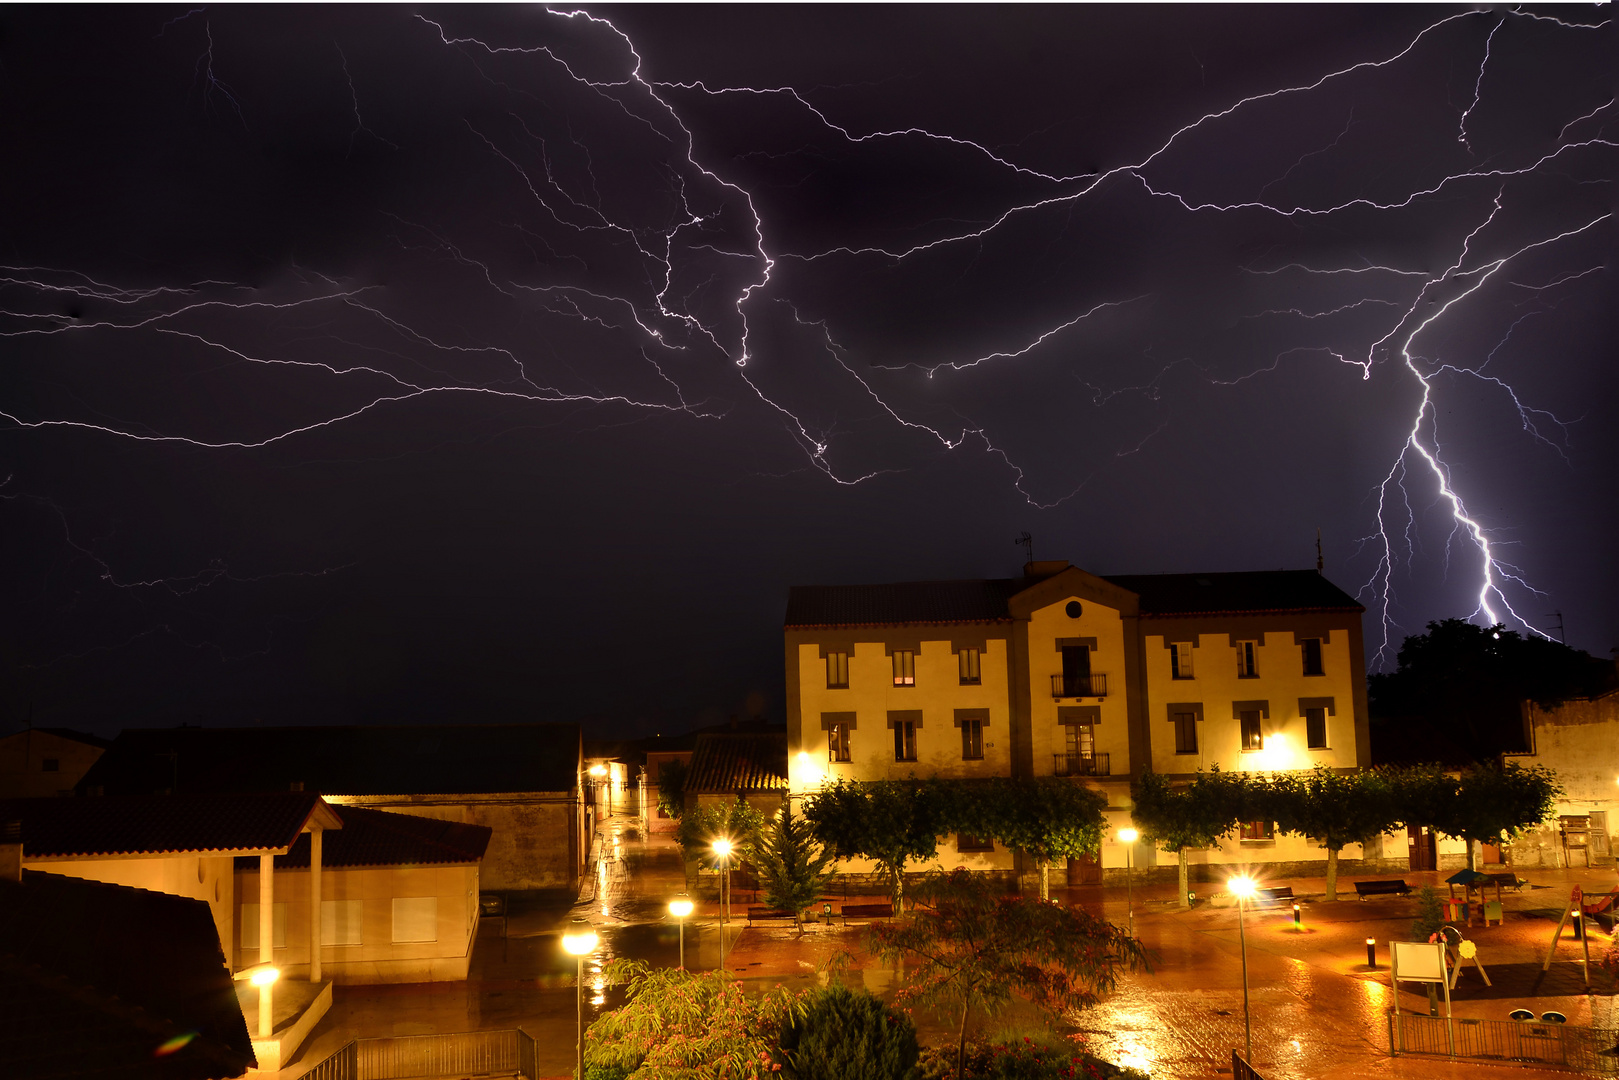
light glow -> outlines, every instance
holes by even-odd
[[[677,918],[683,919],[689,916],[694,909],[694,904],[684,893],[668,903],[668,911]]]
[[[563,936],[562,943],[564,950],[571,955],[582,957],[591,953],[597,948],[598,937],[593,928],[585,920],[577,919],[572,921],[570,928]]]
[[[1119,842],[1126,844],[1133,844],[1139,839],[1139,831],[1134,828],[1128,827],[1118,831],[1117,835]]]
[[[1228,889],[1232,894],[1244,899],[1251,899],[1255,893],[1257,886],[1253,878],[1243,875],[1228,879]]]

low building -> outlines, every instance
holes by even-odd
[[[1527,701],[1522,704],[1528,752],[1507,757],[1526,766],[1539,765],[1552,769],[1565,789],[1555,808],[1555,820],[1520,837],[1511,849],[1515,865],[1577,867],[1615,864],[1613,829],[1619,826],[1619,690],[1613,690],[1594,698],[1570,699],[1547,709]]]
[[[769,821],[778,812],[790,789],[787,771],[787,736],[784,730],[736,732],[713,732],[697,734],[688,765],[683,799],[687,808],[729,802],[740,796]]]
[[[27,798],[72,795],[77,784],[109,745],[107,741],[96,736],[64,728],[51,727],[28,729],[0,738],[0,798]]]

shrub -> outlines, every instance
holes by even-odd
[[[965,1063],[964,1080],[1147,1080],[1141,1073],[1118,1066],[1051,1039],[1026,1038],[988,1043],[976,1042],[969,1047]]]
[[[1436,889],[1431,885],[1424,885],[1418,893],[1418,916],[1412,927],[1413,940],[1420,942],[1427,941],[1443,927],[1444,923],[1442,903]]]
[[[911,1018],[888,1009],[878,997],[837,985],[810,995],[805,1011],[783,1025],[779,1042],[781,1074],[790,1080],[916,1080],[919,1049]]]

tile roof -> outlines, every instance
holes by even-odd
[[[442,794],[517,792],[566,792],[575,788],[580,760],[580,727],[576,724],[513,724],[505,725],[362,726],[143,729],[123,731],[79,783],[79,792],[102,788],[107,795],[145,793],[171,788],[177,792],[286,791],[296,782],[306,790],[343,795]]]
[[[783,732],[764,734],[716,733],[699,735],[688,768],[685,791],[689,793],[722,793],[784,791],[788,788],[787,763],[787,735]]]
[[[25,858],[265,850],[282,849],[292,844],[321,801],[314,792],[286,792],[271,794],[137,796],[15,799],[0,801],[0,822],[20,822]]]
[[[1364,611],[1361,604],[1314,569],[1190,574],[1128,575],[1106,576],[1106,580],[1139,595],[1141,615],[1248,613],[1275,611]]]
[[[150,891],[25,870],[21,882],[0,881],[0,1057],[6,1077],[149,1078],[153,1080],[200,1080],[239,1076],[257,1062],[207,902]],[[188,1032],[193,1036],[171,1054],[155,1055],[155,1049]]]
[[[493,830],[488,827],[335,803],[332,807],[343,820],[343,829],[325,832],[322,847],[322,866],[328,868],[378,866],[457,864],[479,862],[486,850]],[[275,858],[276,869],[308,868],[311,839],[304,833],[286,854]]]

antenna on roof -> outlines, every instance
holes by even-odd
[[[1026,555],[1026,562],[1032,563],[1032,535],[1026,530],[1020,533],[1018,537],[1014,539],[1014,545],[1021,545],[1025,547]]]
[[[1321,530],[1319,526],[1316,531],[1316,543],[1317,557],[1316,568],[1318,573],[1322,573],[1324,569],[1324,561],[1322,553]]]

